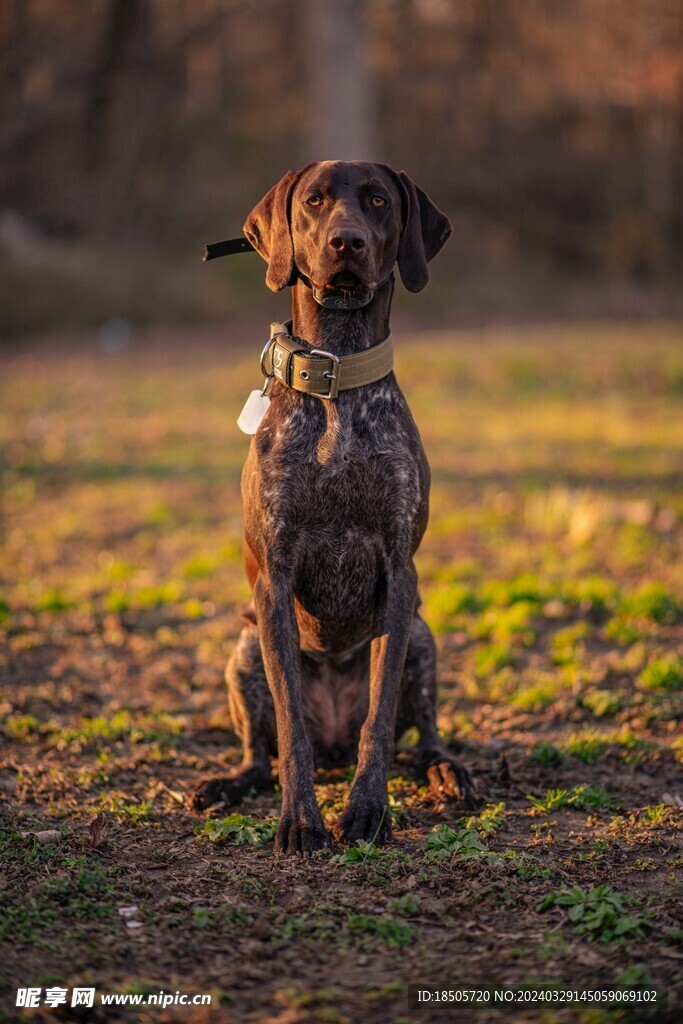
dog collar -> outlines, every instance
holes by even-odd
[[[307,342],[292,335],[292,320],[283,323],[272,323],[270,337],[264,348],[261,357],[261,369],[267,379],[265,391],[270,380],[274,378],[291,389],[327,400],[336,399],[339,392],[356,388],[372,383],[388,375],[393,370],[393,343],[390,331],[382,341],[363,351],[339,357],[326,350],[312,348]]]

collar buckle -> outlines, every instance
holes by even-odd
[[[329,382],[329,389],[327,394],[320,394],[316,393],[316,396],[324,400],[333,400],[338,397],[339,389],[340,367],[340,360],[338,356],[326,350],[318,349],[312,349],[306,354],[310,356],[319,356],[327,358],[331,360],[333,365],[332,371],[326,371],[323,375]]]

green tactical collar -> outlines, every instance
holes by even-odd
[[[393,370],[393,344],[391,332],[380,342],[363,351],[339,357],[327,350],[315,349],[302,339],[292,335],[292,320],[285,323],[272,322],[270,337],[263,350],[261,357],[261,369],[267,379],[265,391],[270,380],[274,378],[291,389],[327,400],[336,399],[340,391],[361,387],[374,382],[388,375]]]

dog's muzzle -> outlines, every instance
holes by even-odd
[[[367,306],[372,300],[375,292],[348,292],[341,290],[320,289],[310,284],[303,278],[301,279],[310,287],[315,301],[323,308],[339,311],[353,311]]]
[[[350,292],[340,289],[323,289],[313,286],[309,280],[302,275],[299,275],[304,284],[311,289],[314,299],[321,307],[336,311],[353,311],[367,306],[372,300],[374,296],[374,291],[360,292]],[[245,238],[241,237],[208,244],[204,248],[203,258],[205,262],[221,257],[255,251],[250,242]]]

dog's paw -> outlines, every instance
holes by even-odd
[[[468,808],[474,809],[478,803],[474,781],[467,768],[448,755],[440,755],[426,766],[426,774],[431,793],[436,797],[448,800],[462,800]]]
[[[329,849],[331,845],[330,836],[316,807],[316,814],[296,814],[283,809],[279,821],[275,839],[275,853],[283,855],[297,855],[306,857],[318,851]]]
[[[250,792],[263,790],[269,785],[270,779],[268,774],[264,772],[257,772],[253,769],[247,769],[228,776],[211,777],[201,781],[189,795],[189,805],[191,810],[201,812],[214,805],[221,803],[229,806],[241,802]]]
[[[348,842],[363,840],[381,845],[389,841],[392,837],[391,814],[385,799],[359,794],[355,797],[352,792],[335,831],[340,840]]]

